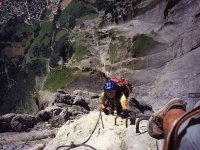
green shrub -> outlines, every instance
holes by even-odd
[[[126,53],[126,38],[123,36],[116,37],[116,34],[114,40],[113,39],[109,46],[109,54],[111,63],[113,63],[117,62],[121,60],[125,57]]]
[[[92,13],[92,14],[87,15],[80,18],[76,19],[76,25],[81,24],[85,21],[87,20],[91,20],[97,18],[98,16],[98,14],[96,14]]]
[[[75,49],[75,53],[73,55],[72,59],[76,61],[77,62],[81,61],[85,56],[87,53],[87,48],[85,46],[81,45],[77,45]]]
[[[153,38],[142,34],[143,35],[139,35],[133,44],[131,48],[132,53],[134,53],[136,57],[144,56],[146,53],[156,45],[156,40],[155,42]]]

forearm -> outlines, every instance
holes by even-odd
[[[102,103],[100,103],[100,107],[101,109],[105,109],[106,108],[104,104]]]
[[[121,105],[123,110],[127,109],[127,100],[123,100],[122,102],[121,100]]]

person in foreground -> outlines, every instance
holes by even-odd
[[[127,108],[127,99],[123,92],[120,91],[118,86],[114,81],[110,80],[106,80],[104,83],[103,88],[104,92],[101,93],[100,98],[100,107],[106,115],[113,114],[115,109],[117,111],[117,115],[119,115],[123,118],[127,118],[129,116]]]
[[[195,105],[194,109],[188,112],[186,112],[186,103],[182,100],[178,98],[173,98],[175,99],[172,99],[167,103],[159,110],[153,114],[150,118],[148,123],[147,130],[150,136],[157,139],[165,139],[164,150],[200,150],[200,101]]]

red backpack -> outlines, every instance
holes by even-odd
[[[132,91],[132,84],[130,84],[127,80],[123,79],[115,78],[111,78],[109,79],[116,83],[119,87],[120,91],[124,93],[127,98]]]

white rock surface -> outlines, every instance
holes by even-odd
[[[91,138],[86,144],[87,144],[99,150],[132,150],[134,149],[139,150],[143,150],[156,149],[156,140],[151,138],[146,131],[146,126],[147,122],[141,122],[140,127],[141,134],[136,134],[135,129],[135,125],[129,125],[127,129],[125,126],[125,120],[120,118],[117,119],[117,125],[115,126],[114,124],[115,116],[110,116],[112,115],[107,116],[103,114],[102,117],[103,118],[104,130],[102,127],[102,122],[100,121],[94,133]],[[99,115],[99,112],[95,111],[91,112],[87,115],[82,117],[81,119],[77,120],[72,123],[67,123],[61,127],[56,136],[53,140],[48,143],[44,150],[55,149],[59,146],[64,145],[69,145],[72,141],[76,144],[80,144],[86,140],[90,135],[95,125]],[[80,150],[87,149],[86,147],[78,147],[74,149]]]

